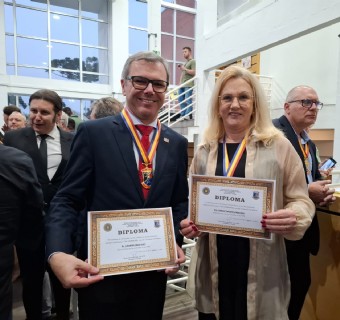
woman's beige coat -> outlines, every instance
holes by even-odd
[[[286,138],[281,137],[273,141],[270,147],[265,147],[262,142],[255,142],[254,138],[250,138],[246,146],[247,153],[245,171],[245,178],[268,179],[276,180],[275,209],[289,208],[295,212],[298,220],[295,231],[284,237],[290,240],[299,240],[311,223],[315,210],[313,202],[309,199],[304,172],[301,161],[291,144]],[[250,257],[248,273],[247,303],[248,309],[248,320],[288,320],[287,311],[290,295],[290,284],[286,257],[284,240],[283,236],[272,234],[272,240],[264,240],[250,239]],[[203,234],[199,239],[192,255],[189,273],[188,289],[196,300],[196,306],[199,311],[206,313],[215,313],[219,320],[218,266],[215,234]],[[215,176],[218,148],[218,142],[211,143],[200,146],[194,157],[191,167],[191,173],[195,174]]]

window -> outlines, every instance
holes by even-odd
[[[43,1],[17,0],[15,5],[11,2],[5,2],[6,61],[8,74],[43,78],[85,82],[93,82],[103,84],[109,83],[108,48],[108,2],[104,0],[91,1],[87,0],[70,0],[61,2],[57,0]]]
[[[179,84],[181,72],[177,65],[184,62],[182,51],[182,47],[189,46],[192,50],[193,56],[194,58],[195,40],[195,15],[196,1],[190,0],[177,0],[175,1],[165,1],[167,2],[176,4],[178,6],[166,5],[163,0],[163,5],[161,8],[161,40],[162,56],[168,60],[170,72],[170,84],[175,85]],[[184,6],[179,9],[178,5]]]
[[[148,42],[148,30],[147,11],[148,5],[146,2],[142,2],[137,0],[129,0],[129,54],[131,55],[140,51],[146,51],[149,49]]]

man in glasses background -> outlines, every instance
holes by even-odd
[[[187,163],[187,139],[158,122],[158,112],[163,104],[169,80],[169,74],[166,61],[161,57],[151,52],[140,52],[129,57],[124,66],[121,78],[122,93],[126,96],[125,106],[121,114],[83,123],[79,127],[72,146],[70,158],[65,174],[65,179],[60,191],[53,200],[47,217],[46,230],[47,254],[51,266],[65,287],[85,287],[78,290],[79,315],[81,320],[141,319],[162,320],[167,274],[178,270],[177,268],[158,271],[139,272],[105,277],[95,275],[100,271],[84,261],[88,258],[87,245],[87,222],[85,216],[83,222],[83,237],[78,253],[78,258],[71,255],[75,248],[75,235],[78,225],[78,215],[82,210],[93,211],[172,207],[174,229],[180,243],[179,228],[180,221],[187,216],[188,204]],[[185,262],[183,251],[178,247],[179,256],[178,263]],[[148,167],[140,161],[147,154]],[[147,139],[152,148],[143,147]],[[151,153],[145,150],[156,150],[155,156],[151,157]],[[87,273],[93,274],[92,278],[87,278]],[[143,134],[145,129],[149,134]]]
[[[328,180],[321,180],[321,176],[318,168],[318,161],[316,155],[316,146],[307,134],[308,129],[316,122],[318,113],[322,109],[323,105],[319,100],[317,93],[312,87],[301,85],[290,90],[286,98],[284,105],[284,110],[285,114],[279,118],[273,120],[273,124],[278,128],[282,130],[286,136],[291,142],[299,155],[303,164],[310,198],[317,205],[323,206],[335,200],[334,194],[334,189],[329,189],[326,185],[332,182]],[[310,254],[317,255],[319,248],[319,227],[317,219],[317,215],[315,215],[311,225],[301,240],[297,241],[285,241],[291,285],[291,298],[288,311],[289,320],[298,320],[311,282],[310,263],[309,264]]]

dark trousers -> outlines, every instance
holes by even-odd
[[[45,269],[45,246],[42,240],[40,246],[33,251],[29,249],[17,246],[17,252],[20,269],[21,278],[22,280],[23,293],[22,295],[24,307],[26,312],[27,320],[38,320],[42,319],[42,301],[43,281]]]
[[[12,320],[12,274],[14,257],[13,250],[13,244],[4,244],[0,243],[0,319],[8,320]]]
[[[199,312],[198,315],[198,320],[216,320],[215,314],[209,313],[211,314],[207,314]]]
[[[58,278],[55,275],[51,269],[49,265],[48,264],[47,271],[48,271],[52,290],[55,304],[55,308],[57,317],[57,320],[68,320],[69,318],[70,305],[71,289],[65,289],[62,285]]]
[[[161,320],[162,318],[165,297],[166,283],[167,278],[164,271],[152,271],[148,272],[141,272],[123,275],[118,275],[107,277],[103,280],[86,288],[78,289],[78,294],[79,316],[80,320],[92,320],[96,319],[105,320],[121,319],[128,320],[144,319],[153,320]]]
[[[287,260],[290,277],[291,287],[291,297],[288,310],[288,315],[290,320],[298,320],[304,303],[305,297],[307,293],[311,283],[310,260],[310,255],[309,251],[305,247],[304,242],[298,241],[291,241],[285,240],[286,246]]]

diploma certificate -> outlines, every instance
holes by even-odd
[[[104,276],[152,270],[163,269],[176,266],[177,252],[173,225],[171,208],[162,208],[158,209],[117,210],[111,211],[93,211],[88,213],[88,241],[89,263],[100,269],[99,274]]]
[[[265,213],[273,211],[273,200],[275,188],[275,181],[271,180],[248,179],[227,177],[213,176],[192,175],[190,179],[190,218],[200,231],[220,234],[240,236],[244,237],[270,239],[272,235],[262,227],[261,222],[262,218]]]

